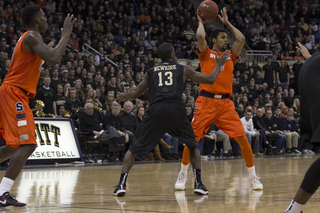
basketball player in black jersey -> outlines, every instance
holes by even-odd
[[[134,163],[135,154],[141,155],[145,155],[156,146],[164,134],[168,133],[174,137],[179,138],[180,141],[186,144],[190,151],[190,161],[193,167],[195,176],[195,184],[194,193],[201,195],[209,194],[207,190],[201,181],[201,158],[197,142],[195,139],[193,131],[182,102],[182,96],[185,79],[190,79],[194,82],[204,84],[213,84],[218,76],[221,66],[228,60],[230,60],[230,52],[226,51],[220,58],[215,55],[217,65],[211,74],[208,76],[196,71],[191,67],[181,65],[175,62],[175,52],[173,46],[169,43],[165,43],[160,45],[157,51],[158,56],[163,62],[147,70],[144,78],[138,86],[135,91],[127,94],[122,93],[117,95],[117,101],[133,100],[141,96],[146,89],[149,88],[149,108],[146,115],[141,122],[134,136],[134,141],[125,155],[120,180],[114,192],[114,196],[124,196],[126,192],[126,182],[128,174]]]

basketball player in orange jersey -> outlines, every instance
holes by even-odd
[[[245,42],[245,38],[243,34],[230,23],[228,19],[226,8],[223,8],[219,17],[221,22],[229,28],[234,35],[236,39],[231,49],[231,60],[227,61],[220,69],[219,75],[213,85],[208,85],[200,84],[199,92],[200,94],[196,101],[196,111],[192,123],[195,137],[198,142],[202,138],[208,130],[211,123],[215,123],[221,130],[237,141],[241,148],[243,159],[244,157],[249,174],[249,183],[251,188],[255,190],[264,188],[256,175],[252,151],[251,147],[246,137],[244,129],[233,103],[229,98],[232,94],[233,68],[240,54]],[[207,75],[212,72],[216,65],[215,52],[219,57],[228,47],[228,37],[226,31],[222,29],[216,29],[211,33],[210,37],[213,43],[213,48],[211,51],[208,47],[205,38],[204,22],[198,14],[198,19],[199,23],[196,35],[198,43],[198,54],[201,68],[201,72]],[[184,190],[187,177],[187,172],[189,164],[189,152],[187,147],[184,147],[181,168],[175,187],[178,190]]]
[[[59,60],[65,50],[70,35],[72,31],[74,20],[72,22],[73,16],[68,15],[64,22],[61,39],[55,48],[51,49],[53,44],[45,45],[40,34],[46,32],[48,28],[46,17],[39,5],[30,5],[22,9],[22,19],[28,30],[21,36],[16,45],[13,55],[9,71],[0,88],[0,138],[6,142],[6,146],[0,147],[0,162],[10,158],[9,166],[0,184],[0,206],[16,206],[21,207],[27,205],[12,198],[9,192],[15,180],[21,171],[27,159],[33,152],[37,146],[35,138],[35,125],[32,112],[28,105],[30,98],[35,97],[38,81],[40,74],[40,67],[43,60],[51,65],[55,65]]]

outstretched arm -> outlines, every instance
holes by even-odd
[[[149,74],[145,73],[144,78],[139,84],[134,92],[126,93],[118,93],[117,96],[116,101],[121,102],[127,100],[133,100],[139,97],[147,90],[148,86],[148,75]]]
[[[219,75],[221,66],[227,61],[230,60],[230,51],[227,51],[223,53],[219,58],[215,52],[216,61],[216,65],[213,71],[208,75],[202,74],[204,73],[197,72],[190,66],[185,66],[184,71],[184,82],[186,79],[190,79],[194,82],[202,84],[213,84],[218,76]]]
[[[222,11],[221,9],[221,15],[223,16],[218,15],[220,19],[220,20],[224,25],[228,27],[233,34],[235,36],[236,40],[232,46],[232,51],[234,56],[237,57],[239,56],[245,43],[245,36],[236,28],[228,21],[228,19],[226,7],[224,7]]]
[[[73,25],[76,20],[75,18],[72,22],[73,16],[68,14],[64,22],[64,26],[62,30],[62,36],[57,46],[53,49],[45,44],[40,34],[36,31],[32,31],[26,35],[25,39],[24,40],[26,49],[30,51],[33,51],[41,58],[46,62],[51,65],[55,65],[57,63],[64,52],[70,35],[72,31]]]

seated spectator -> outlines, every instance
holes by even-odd
[[[117,143],[120,144],[124,144],[128,142],[129,142],[129,136],[125,129],[124,124],[119,115],[121,110],[121,108],[120,104],[116,103],[114,104],[113,104],[111,108],[111,112],[105,115],[103,119],[103,126],[107,129],[111,127],[112,127],[115,129],[116,129],[118,136]],[[123,160],[124,155],[123,155],[121,156],[120,156],[119,160]],[[123,154],[125,153],[120,153]]]
[[[282,112],[281,117],[285,119],[288,117],[289,108],[286,106],[285,105],[282,109]]]
[[[55,98],[56,106],[57,111],[59,111],[60,106],[65,105],[67,98],[63,93],[63,89],[62,85],[58,85],[56,88],[57,93],[56,94]]]
[[[243,104],[240,103],[237,107],[236,110],[240,118],[242,118],[244,115],[244,108]]]
[[[259,137],[260,133],[259,131],[255,131],[253,125],[252,117],[252,113],[250,110],[246,110],[243,117],[240,119],[244,128],[244,130],[249,141],[253,140],[254,141],[250,144],[253,150],[253,154],[256,156],[262,156],[263,154],[259,152],[262,147],[262,144],[260,140],[259,142]]]
[[[137,108],[136,112],[136,116],[138,120],[139,125],[140,124],[145,114],[145,108],[142,106],[141,106]]]
[[[114,152],[124,151],[125,149],[123,144],[119,144],[115,139],[119,138],[118,133],[113,127],[104,125],[104,132],[100,125],[103,121],[103,118],[101,114],[98,110],[94,109],[93,105],[91,103],[87,103],[84,107],[84,111],[81,111],[79,117],[80,127],[81,131],[89,133],[88,140],[97,140],[105,144],[108,144],[109,148],[109,156],[108,161],[113,162],[118,161],[114,154]]]
[[[273,154],[277,155],[281,154],[281,151],[285,144],[285,140],[282,140],[282,137],[277,133],[271,130],[269,130],[268,126],[265,122],[263,116],[263,112],[262,108],[258,108],[257,111],[257,115],[253,117],[253,124],[255,128],[259,131],[264,143],[266,148],[267,148],[266,154],[268,155],[272,155]],[[272,140],[275,147],[273,147],[271,146]],[[265,138],[261,135],[265,135],[266,139]],[[273,151],[272,153],[272,149],[274,149]]]
[[[230,137],[216,126],[213,122],[210,126],[209,130],[208,130],[207,134],[212,135],[214,139],[216,142],[214,147],[214,151],[218,150],[217,149],[216,145],[218,141],[221,141],[223,145],[223,157],[231,157],[231,153],[230,152],[232,148],[231,145],[230,141]]]
[[[77,114],[77,113],[82,106],[83,106],[80,102],[78,98],[77,93],[75,88],[71,88],[69,91],[67,98],[67,102],[64,104],[67,106],[71,113],[73,115]]]
[[[277,107],[273,116],[272,119],[274,123],[274,128],[278,133],[283,134],[286,136],[286,153],[289,154],[295,153],[297,154],[301,153],[298,149],[298,137],[299,137],[298,133],[294,132],[290,132],[290,131],[287,126],[285,130],[283,123],[283,120],[280,115],[281,113],[281,108],[279,107]]]
[[[293,88],[291,88],[290,90],[289,88],[289,93],[288,97],[287,97],[283,100],[285,101],[285,105],[289,107],[289,108],[293,106],[293,104],[295,97],[295,92]]]
[[[116,85],[116,77],[111,77],[110,82],[110,87],[109,85],[106,89],[107,93],[109,91],[113,91],[115,96],[116,96],[117,92],[120,92],[120,88]]]
[[[280,137],[278,145],[274,144],[277,146],[277,149],[279,152],[280,153],[284,152],[282,151],[285,146],[286,142],[286,136],[278,131],[277,130],[277,124],[276,124],[274,119],[273,118],[272,112],[269,108],[265,113],[266,115],[264,119],[264,121],[268,130],[272,133],[276,133],[279,134],[279,138]]]
[[[50,87],[55,90],[57,89],[57,85],[61,84],[61,79],[59,77],[59,71],[58,69],[54,69],[52,72],[52,75]]]
[[[130,101],[126,101],[124,104],[124,109],[119,115],[120,119],[122,120],[123,126],[125,130],[129,137],[129,141],[126,143],[127,149],[131,143],[133,139],[133,137],[137,129],[138,125],[138,120],[136,116],[132,113],[133,107],[133,103]]]
[[[69,114],[69,110],[65,105],[61,105],[63,106],[60,106],[59,111],[59,116],[66,118],[70,118],[72,116]]]
[[[151,53],[156,44],[154,40],[151,39],[151,35],[150,34],[148,35],[146,40],[144,40],[143,44],[145,48],[146,53]]]
[[[178,151],[179,143],[179,142],[178,138],[173,137],[167,133],[163,136],[162,140],[163,139],[167,145],[172,146],[173,146],[173,148],[169,150],[164,149],[162,152],[163,154],[163,158],[166,160],[180,160],[181,158]]]
[[[300,101],[297,97],[295,100],[294,98],[293,106],[292,107],[294,110],[294,112],[300,114]]]
[[[181,48],[181,44],[177,44],[175,52],[176,57],[179,58],[185,58],[185,53]]]

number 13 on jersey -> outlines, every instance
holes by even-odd
[[[166,79],[165,78],[164,84],[167,86],[171,86],[173,83],[173,73],[170,71],[168,71],[164,73],[164,75]],[[158,75],[159,79],[159,83],[158,86],[163,86],[163,73],[161,72],[159,72]]]

